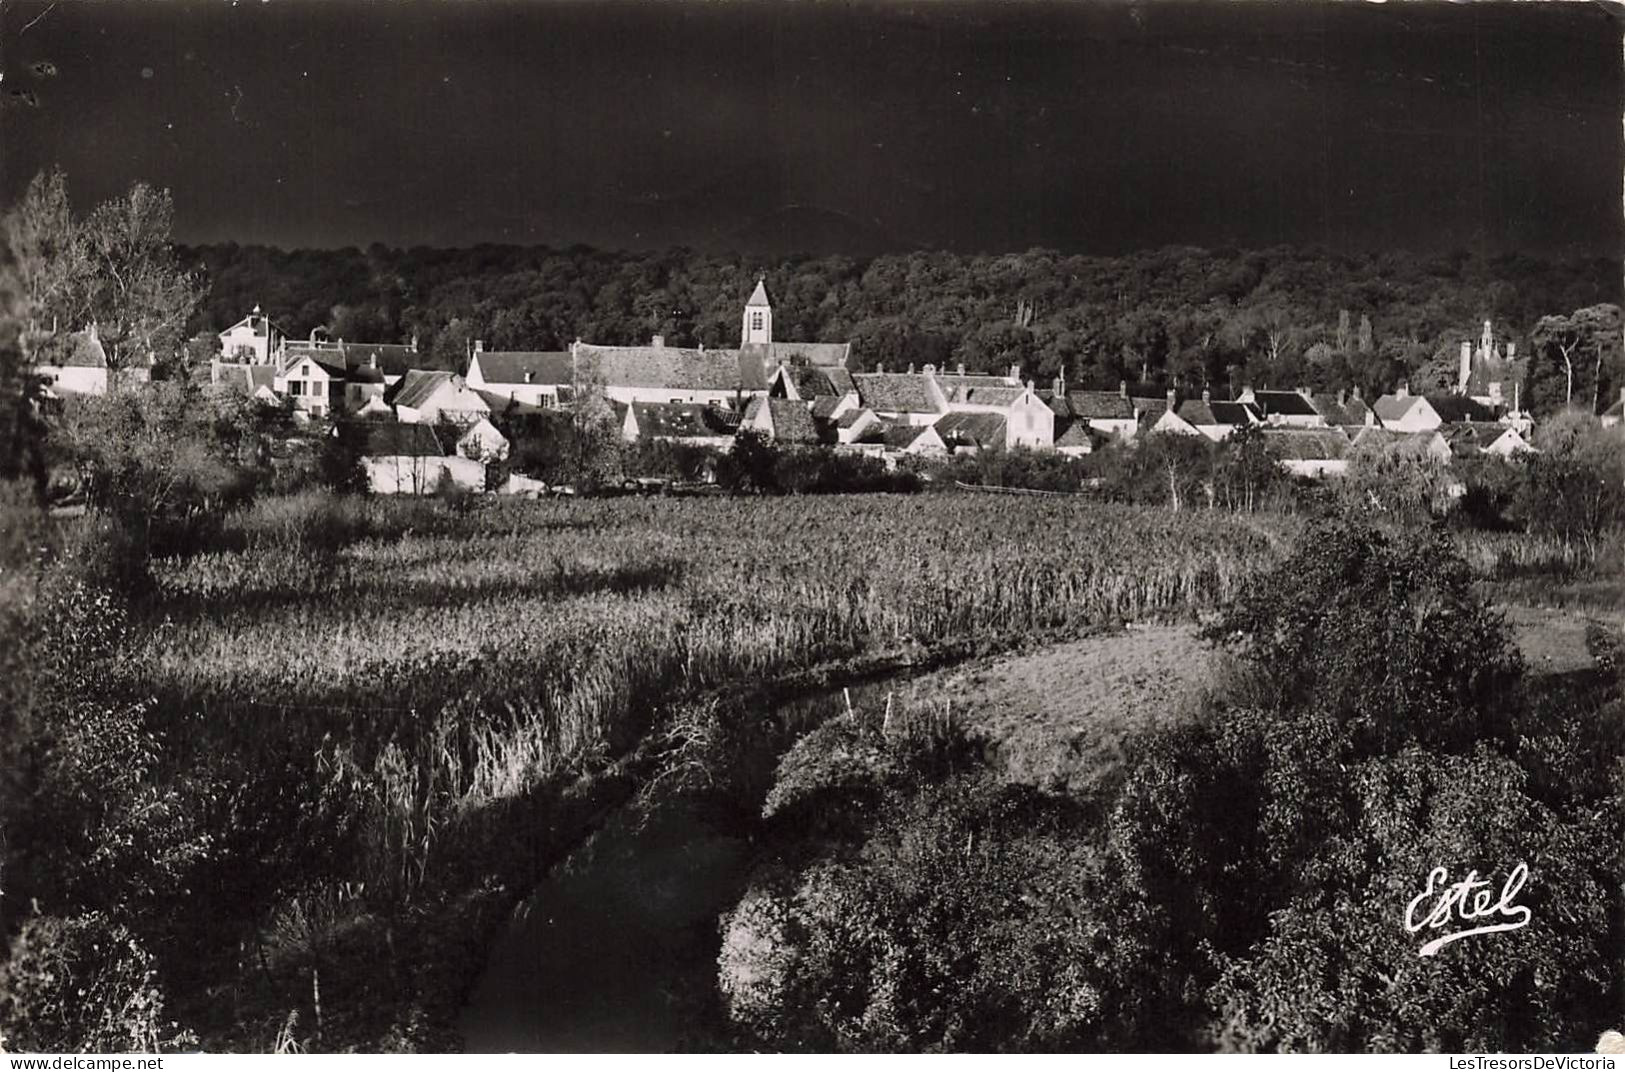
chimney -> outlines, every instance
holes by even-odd
[[[418,334],[414,332],[411,337],[410,348],[414,351],[418,350],[419,340]]]
[[[1057,375],[1052,382],[1052,389],[1053,397],[1057,399],[1065,399],[1065,386],[1064,375]]]
[[[1211,391],[1206,387],[1204,387],[1202,393],[1202,400],[1204,404],[1211,402]]]
[[[1337,395],[1337,402],[1339,406],[1345,405],[1347,401],[1347,388],[1340,388]]]
[[[653,334],[651,340],[651,347],[658,349],[664,348],[665,343],[664,336],[659,334]]]
[[[1410,394],[1408,382],[1404,382],[1397,386],[1395,393],[1396,397],[1402,399],[1408,398]]]
[[[878,362],[877,360],[874,372],[879,373],[885,373],[885,367],[883,362]]]
[[[1121,380],[1119,387],[1119,395],[1124,398],[1129,398],[1127,380]]]
[[[934,378],[936,372],[936,368],[934,364],[925,364],[922,369],[923,375]]]
[[[1019,382],[1021,378],[1021,372],[1019,364],[1011,364],[1008,374],[1010,378]]]
[[[530,370],[526,370],[524,374],[524,383],[529,384],[533,382],[534,372]]]
[[[915,371],[915,367],[913,362],[910,362],[907,367],[907,372],[912,375]]]
[[[1362,390],[1360,386],[1356,385],[1352,388],[1352,398],[1357,401],[1362,400]]]
[[[1509,362],[1515,360],[1516,348],[1516,342],[1508,339],[1506,350],[1506,360]]]
[[[376,352],[369,354],[368,368],[376,369],[377,365],[376,356]]]
[[[1176,389],[1170,388],[1166,393],[1168,409],[1173,410],[1177,408],[1176,401]]]
[[[959,362],[957,366],[957,375],[963,377],[965,374],[965,366],[963,362]]]

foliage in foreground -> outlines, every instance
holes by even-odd
[[[1617,1008],[1619,973],[1620,722],[1616,680],[1566,692],[1558,685],[1526,686],[1502,623],[1471,596],[1464,566],[1433,536],[1414,542],[1336,525],[1309,531],[1289,560],[1251,587],[1212,631],[1241,652],[1242,670],[1198,720],[1140,741],[1116,792],[1080,805],[999,787],[972,767],[924,779],[901,754],[836,723],[808,737],[785,757],[765,815],[777,852],[727,921],[718,986],[733,1022],[749,1044],[785,1049],[912,1050],[931,1049],[1546,1050],[1586,1046]],[[1532,920],[1520,931],[1464,939],[1425,959],[1404,924],[1406,907],[1440,865],[1456,880],[1473,868],[1499,885],[1520,862],[1530,869],[1520,897]]]

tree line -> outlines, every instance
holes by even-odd
[[[1478,340],[1484,319],[1538,360],[1527,376],[1541,406],[1608,399],[1620,383],[1618,263],[1601,258],[1553,262],[1516,254],[1495,256],[1338,253],[1283,247],[1262,250],[1165,248],[1112,258],[1039,249],[996,255],[926,251],[870,257],[794,257],[768,262],[675,249],[647,253],[486,245],[467,248],[292,250],[225,244],[178,249],[180,262],[207,275],[212,289],[191,324],[195,331],[219,332],[258,304],[294,337],[324,326],[332,337],[371,341],[418,341],[427,365],[461,370],[476,339],[492,349],[560,350],[577,338],[605,344],[634,344],[662,334],[670,346],[737,346],[742,302],[762,273],[774,300],[775,337],[789,341],[851,341],[859,363],[898,369],[930,363],[1001,372],[1016,364],[1040,382],[1064,373],[1071,383],[1111,389],[1125,380],[1144,389],[1229,392],[1242,384],[1383,392],[1408,379],[1415,391],[1444,389],[1455,382],[1461,340]],[[1599,308],[1573,329],[1541,319]],[[1599,349],[1593,327],[1611,316],[1616,329]]]

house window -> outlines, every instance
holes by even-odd
[[[682,404],[685,400],[681,398],[673,398],[670,400],[672,404]]]
[[[301,380],[289,380],[290,393],[295,396],[303,396],[305,393],[305,383]]]
[[[759,312],[753,312],[751,320],[751,327],[753,331],[760,331],[763,327],[763,314]]]

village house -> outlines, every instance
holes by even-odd
[[[1246,386],[1238,396],[1237,401],[1250,404],[1265,424],[1275,427],[1296,428],[1326,428],[1331,424],[1314,405],[1312,392],[1307,388],[1288,391],[1264,389],[1256,390]]]
[[[931,425],[949,412],[948,400],[941,386],[932,375],[910,371],[903,373],[876,372],[852,374],[859,406],[870,410],[886,421],[920,425]]]
[[[665,442],[726,452],[732,449],[739,426],[738,414],[725,408],[707,404],[634,402],[612,404],[621,429],[621,437],[628,442]]]
[[[136,385],[150,381],[150,367],[144,364],[118,369],[110,369],[106,350],[96,328],[93,324],[85,330],[56,336],[49,341],[43,355],[49,360],[36,365],[34,371],[45,380],[47,394],[58,397],[65,395],[104,395],[112,388]]]
[[[854,443],[860,440],[872,429],[885,427],[885,423],[873,411],[866,408],[845,409],[832,418],[820,418],[815,403],[814,410],[814,418],[828,424],[833,430],[834,438],[837,445]]]
[[[1348,436],[1339,429],[1274,426],[1260,429],[1264,451],[1285,471],[1293,475],[1313,479],[1345,473],[1348,465],[1347,454],[1351,444]]]
[[[412,370],[384,396],[384,401],[393,406],[398,420],[404,423],[433,423],[444,420],[469,427],[491,414],[490,405],[480,394],[469,387],[464,378],[453,373],[441,371]]]
[[[1132,438],[1139,429],[1139,417],[1129,395],[1127,383],[1121,383],[1118,392],[1069,389],[1063,376],[1056,379],[1047,400],[1050,409],[1060,421],[1083,421],[1089,429],[1102,435],[1126,440]],[[1075,451],[1078,444],[1075,437],[1070,447]]]
[[[343,365],[302,350],[278,370],[273,380],[274,389],[277,393],[291,398],[296,411],[311,417],[327,417],[343,411],[345,399],[344,389],[349,371]]]
[[[392,422],[366,422],[362,426],[365,432],[360,461],[371,491],[377,494],[424,494],[433,492],[445,479],[470,490],[480,490],[484,488],[485,468],[481,462],[464,457],[445,455],[433,430],[429,425]]]
[[[286,336],[261,311],[261,307],[256,304],[250,314],[219,333],[221,363],[236,365],[267,366],[276,363],[275,355]]]
[[[498,395],[538,409],[555,407],[572,399],[574,379],[572,357],[569,351],[486,351],[482,340],[476,340],[466,377],[467,384],[487,397]]]
[[[894,458],[905,455],[924,456],[939,456],[948,453],[948,448],[936,425],[926,426],[903,424],[893,424],[883,429],[881,436],[885,455]]]
[[[1085,420],[1074,418],[1057,418],[1052,449],[1064,455],[1075,457],[1093,453],[1100,445],[1103,438],[1102,434],[1093,430]]]
[[[1200,399],[1188,399],[1166,413],[1153,427],[1153,431],[1176,432],[1201,435],[1215,442],[1223,441],[1240,429],[1258,426],[1263,422],[1256,410],[1247,403],[1236,401],[1213,400],[1209,390],[1204,389]]]
[[[216,361],[211,363],[211,385],[225,391],[240,394],[262,403],[274,405],[280,401],[275,389],[275,365],[228,364]]]
[[[1459,457],[1488,455],[1507,459],[1519,454],[1533,452],[1534,448],[1516,427],[1498,422],[1463,421],[1442,426],[1440,430],[1452,454]]]
[[[1412,395],[1407,386],[1401,385],[1395,392],[1381,396],[1371,407],[1382,426],[1393,430],[1414,432],[1435,430],[1445,424],[1465,421],[1487,423],[1497,423],[1497,415],[1493,409],[1469,397],[1450,395]]]
[[[1007,445],[1010,435],[1007,419],[1003,414],[990,412],[958,412],[945,415],[933,425],[945,447],[956,452],[962,450],[974,452],[978,451],[1000,449]]]
[[[1436,461],[1448,464],[1452,457],[1452,448],[1445,435],[1438,430],[1409,432],[1389,429],[1374,424],[1362,427],[1352,438],[1351,446],[1355,448],[1381,448],[1398,452],[1402,454],[1411,452],[1431,458]]]
[[[795,400],[762,397],[753,399],[747,407],[739,424],[740,431],[755,431],[780,446],[817,446],[822,440],[809,404]]]
[[[458,455],[490,465],[505,461],[510,451],[511,443],[488,419],[481,418],[466,430],[458,439],[455,446]]]

